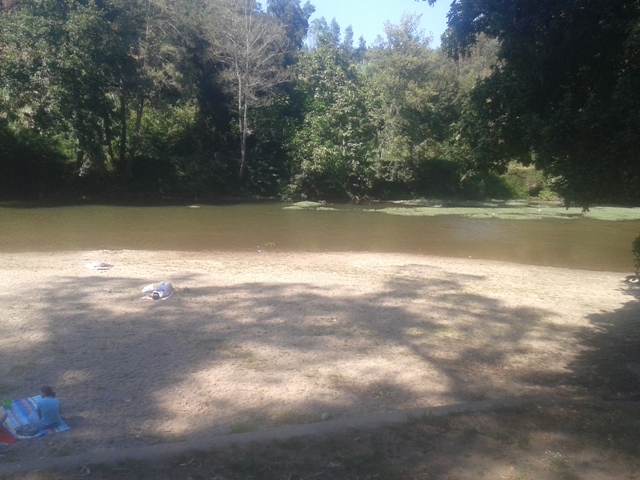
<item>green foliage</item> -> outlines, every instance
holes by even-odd
[[[633,7],[623,22],[616,6],[603,10],[614,17],[602,20],[608,30],[595,36],[603,41],[615,26],[630,26],[615,43],[628,59],[628,68],[610,79],[614,94],[597,87],[589,98],[591,83],[576,83],[577,98],[563,81],[549,84],[549,92],[534,89],[537,69],[546,83],[553,79],[553,62],[541,60],[526,49],[525,38],[505,45],[506,34],[476,25],[464,44],[454,29],[448,46],[470,54],[452,61],[420,30],[418,17],[404,16],[398,25],[386,24],[385,35],[371,49],[362,41],[353,48],[353,29],[320,18],[308,24],[314,6],[297,0],[268,0],[264,8],[253,1],[214,0],[207,2],[149,0],[51,1],[24,0],[0,9],[0,116],[2,139],[0,162],[7,172],[2,180],[16,192],[109,188],[123,184],[149,194],[205,195],[209,194],[274,195],[295,199],[347,200],[365,195],[383,198],[501,198],[564,194],[569,201],[588,191],[596,198],[615,198],[599,185],[621,179],[621,196],[633,198],[640,172],[632,153],[640,147],[636,125],[640,124],[639,63],[640,41]],[[479,13],[489,0],[469,1],[454,2],[454,26],[462,28],[469,12]],[[547,12],[535,11],[531,23],[541,27],[543,45],[554,44],[547,35],[560,27],[545,24]],[[591,77],[578,67],[588,65],[589,56],[581,54],[566,65],[573,80]],[[555,180],[547,183],[533,169],[508,169],[512,160],[542,166]],[[560,43],[558,59],[568,55],[569,47]],[[614,154],[623,169],[609,169]],[[517,64],[518,52],[532,64]],[[565,10],[550,4],[551,15]],[[516,33],[526,32],[528,27],[519,24]]]
[[[430,41],[419,28],[419,16],[404,16],[398,26],[387,23],[385,27],[386,35],[369,53],[366,71],[370,92],[369,111],[376,129],[376,147],[377,153],[373,167],[377,176],[391,182],[402,182],[410,188],[420,181],[415,177],[421,165],[431,160],[442,160],[444,156],[444,142],[451,136],[450,128],[455,119],[455,113],[458,108],[455,103],[457,85],[452,71],[448,69],[450,61],[438,55],[429,45]]]
[[[558,201],[561,199],[560,198],[557,193],[553,191],[550,187],[545,187],[539,192],[538,197],[539,199],[545,201]]]
[[[309,27],[308,20],[316,9],[307,1],[302,7],[299,0],[267,0],[267,12],[277,18],[283,24],[292,49],[297,51],[301,49]],[[290,62],[294,59],[290,57]]]
[[[413,168],[414,172],[413,176],[414,180],[410,185],[412,193],[431,198],[439,198],[443,199],[454,198],[461,194],[461,185],[462,171],[459,164],[450,160],[436,159],[431,159],[420,162]]]
[[[419,28],[419,17],[404,15],[399,25],[385,24],[386,38],[382,39],[368,52],[365,73],[369,90],[368,111],[375,129],[375,154],[371,164],[373,191],[383,191],[388,195],[417,195],[450,198],[463,194],[475,198],[484,194],[487,189],[485,180],[479,181],[477,176],[461,181],[467,172],[466,161],[470,150],[458,140],[460,117],[467,92],[478,79],[488,74],[489,69],[495,62],[496,43],[488,39],[473,51],[473,55],[467,59],[455,62],[430,45],[431,40]]]
[[[222,0],[214,15],[211,15],[206,30],[206,35],[210,43],[209,55],[219,61],[222,66],[219,73],[220,82],[226,92],[234,101],[235,128],[239,139],[238,180],[241,186],[244,182],[247,165],[248,144],[254,128],[252,120],[256,110],[269,105],[275,90],[289,80],[289,70],[285,68],[285,63],[289,60],[292,49],[287,35],[291,33],[277,16],[266,14],[255,0]],[[304,17],[304,11],[299,13]],[[280,10],[276,8],[275,13]]]
[[[96,3],[68,0],[61,2],[23,2],[18,10],[1,16],[4,26],[1,40],[5,48],[0,58],[3,74],[0,85],[3,96],[3,112],[13,125],[62,136],[74,143],[76,168],[81,176],[96,171],[120,169],[129,174],[131,161],[139,144],[139,128],[145,102],[152,97],[158,103],[161,94],[166,95],[177,88],[180,74],[175,66],[182,54],[177,36],[171,34],[176,28],[160,28],[170,15],[160,3],[114,0]],[[129,106],[135,119],[129,133],[127,122],[130,115]]]
[[[505,178],[494,173],[491,172],[487,173],[472,173],[462,178],[460,189],[460,197],[469,200],[502,199],[502,200],[514,198],[514,193],[511,187]]]
[[[285,144],[289,139],[289,133],[288,115],[292,113],[290,97],[286,88],[279,92],[274,92],[269,105],[256,110],[252,118],[252,122],[255,127],[252,141],[249,145],[251,161],[247,166],[245,181],[245,186],[250,194],[261,196],[275,197],[280,193],[281,189],[280,179],[287,178],[288,173],[287,168]]]
[[[21,198],[26,198],[53,192],[58,193],[66,187],[70,172],[69,166],[65,160],[65,145],[61,139],[51,138],[36,134],[25,128],[18,130],[9,129],[6,122],[0,121],[0,169],[2,173],[0,177],[0,198],[4,199]]]
[[[161,107],[152,109],[142,120],[142,138],[141,149],[149,156],[153,158],[171,158],[182,153],[187,154],[192,153],[195,146],[193,142],[193,132],[197,119],[197,110],[194,101],[184,103],[177,103],[173,105],[165,105]]]
[[[539,171],[532,167],[524,167],[514,164],[509,166],[508,170],[503,177],[511,192],[512,198],[527,199],[531,197],[538,197],[541,191],[546,187],[546,183],[543,172]]]
[[[348,62],[343,52],[332,44],[328,44],[302,56],[297,69],[298,82],[297,95],[302,101],[300,122],[292,128],[293,134],[287,146],[291,159],[291,181],[283,193],[285,198],[345,199],[362,193],[367,188],[365,174],[373,132],[368,121],[363,87],[356,71]]]
[[[449,18],[450,27],[445,42],[446,48],[456,56],[466,53],[482,33],[499,41],[500,63],[495,66],[491,75],[473,89],[462,121],[464,137],[470,143],[471,165],[477,170],[502,172],[512,160],[535,165],[556,178],[555,187],[567,202],[586,206],[596,201],[640,203],[640,164],[636,159],[640,146],[640,139],[636,133],[640,128],[640,3],[629,1],[558,2],[553,0],[529,0],[497,3],[492,0],[462,0],[453,3]]]

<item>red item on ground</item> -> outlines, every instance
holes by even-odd
[[[17,440],[10,431],[6,429],[3,425],[0,425],[0,444],[10,444],[15,443],[18,441]]]

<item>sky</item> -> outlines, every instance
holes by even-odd
[[[427,35],[433,35],[432,47],[440,46],[440,37],[446,27],[446,15],[451,4],[451,0],[438,0],[432,8],[426,1],[404,0],[309,0],[316,10],[309,21],[323,16],[329,24],[334,17],[340,26],[343,34],[346,27],[351,25],[354,33],[354,46],[358,45],[358,40],[362,35],[369,46],[373,45],[375,38],[379,35],[384,36],[384,25],[387,20],[395,25],[399,24],[403,13],[422,14],[421,25]]]

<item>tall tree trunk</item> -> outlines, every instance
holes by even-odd
[[[141,121],[143,113],[144,105],[145,100],[143,95],[139,94],[137,98],[136,113],[136,118],[134,131],[132,137],[131,146],[130,150],[128,154],[128,162],[131,167],[135,158],[140,143],[140,139]]]
[[[131,177],[131,166],[128,161],[126,153],[127,122],[126,99],[126,90],[124,84],[124,79],[121,79],[120,90],[120,119],[121,123],[120,146],[119,152],[120,162],[124,169],[124,178],[128,181]]]
[[[83,149],[81,148],[79,144],[76,148],[76,152],[75,169],[77,172],[81,172],[84,163],[85,153]]]
[[[106,143],[109,161],[113,163],[116,161],[115,155],[113,150],[112,139],[113,141],[112,134],[112,129],[111,118],[109,114],[103,114],[104,134],[104,142]]]
[[[248,132],[247,122],[248,120],[248,109],[246,101],[243,106],[242,119],[241,144],[241,156],[239,174],[239,180],[242,181],[244,175],[244,171],[246,162],[246,147]]]
[[[246,128],[247,104],[246,99],[243,100],[243,84],[238,64],[236,63],[235,67],[237,79],[238,97],[238,125],[240,133],[240,153],[241,155],[239,168],[238,179],[241,183],[244,175],[244,167],[246,159]]]

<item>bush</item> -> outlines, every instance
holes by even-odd
[[[506,200],[514,197],[513,191],[504,178],[493,173],[477,173],[468,176],[461,181],[461,196],[466,200],[476,200],[495,199]]]
[[[550,188],[549,187],[545,187],[539,192],[538,197],[540,200],[547,201],[556,201],[560,200],[560,198],[558,194]]]
[[[6,123],[0,123],[0,168],[2,172],[0,179],[0,197],[5,199],[29,198],[52,193],[67,192],[67,183],[71,170],[71,165],[65,156],[63,147],[59,141],[26,130],[16,131],[10,129]]]
[[[539,196],[546,186],[546,183],[543,172],[532,167],[525,167],[515,164],[510,166],[508,172],[502,176],[509,187],[514,198],[526,199]]]
[[[412,191],[418,195],[433,198],[451,198],[456,196],[458,192],[462,174],[460,165],[452,161],[437,159],[432,159],[424,161],[417,165],[414,175],[415,178],[412,187]]]

